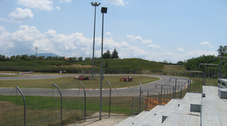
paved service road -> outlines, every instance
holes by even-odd
[[[157,84],[162,84],[171,85],[175,85],[175,81],[169,81],[170,78],[177,78],[172,76],[156,75],[141,75],[144,76],[149,76],[161,78],[160,80],[153,82],[152,82],[145,84],[142,85],[142,90],[149,90],[160,91],[160,87],[159,85],[156,89],[155,86]],[[31,88],[21,88],[22,91],[25,96],[59,96],[57,89],[49,89]],[[123,89],[112,89],[111,92],[111,96],[139,96],[140,88],[140,86],[134,86],[136,87],[132,87]],[[83,90],[75,89],[61,89],[61,90],[63,97],[66,96],[70,96],[79,97],[84,96],[84,92]],[[16,79],[14,80],[29,79],[41,79],[56,78],[66,76],[76,76],[74,75],[66,75],[46,76],[36,76],[38,75],[35,76],[19,78],[0,78],[3,80],[9,80]],[[16,93],[16,89],[14,88],[0,88],[0,94],[3,95],[15,95]],[[100,90],[86,90],[86,96],[89,97],[99,97],[100,93]],[[109,96],[109,90],[104,90],[102,91],[103,97],[108,96]],[[105,76],[116,76],[116,74],[114,75],[109,74]],[[122,74],[118,74],[123,76],[125,76]],[[19,93],[18,91],[17,94]]]

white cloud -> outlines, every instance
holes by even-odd
[[[71,2],[71,0],[60,0],[60,2]]]
[[[48,10],[49,11],[53,9],[53,2],[50,0],[18,0],[18,4],[21,5],[26,6],[24,7],[34,8],[42,10]]]
[[[60,10],[62,9],[58,6],[57,5],[56,9]]]
[[[108,0],[109,3],[117,5],[124,5],[124,4],[123,0]]]
[[[215,51],[210,51],[196,50],[191,50],[193,51],[188,51],[186,54],[186,56],[193,57],[197,57],[203,55],[217,55],[217,52]]]
[[[160,48],[160,46],[159,45],[155,45],[151,44],[147,47],[154,48]]]
[[[33,50],[34,52],[35,47],[38,47],[40,53],[41,52],[50,52],[61,55],[68,56],[76,56],[90,57],[90,52],[92,45],[92,40],[84,37],[82,33],[75,32],[70,35],[59,34],[58,35],[56,31],[51,29],[49,30],[45,33],[41,33],[33,26],[30,27],[26,25],[22,25],[17,31],[13,33],[9,33],[5,31],[3,31],[0,35],[0,43],[1,41],[0,48],[0,53],[4,54],[5,50],[6,51],[16,52],[12,55],[16,55],[16,53],[23,52],[26,50]]]
[[[141,38],[143,37],[131,35],[125,35],[132,41],[137,41],[138,40],[142,42],[143,43],[152,43],[152,40],[146,39]]]
[[[111,36],[111,33],[109,32],[104,33],[109,36]]]
[[[26,20],[34,17],[34,15],[30,9],[25,8],[24,10],[20,8],[18,8],[13,12],[12,12],[7,16],[12,17],[11,21],[17,22],[20,23]]]
[[[199,43],[202,45],[210,45],[210,43],[206,41],[204,42]]]
[[[209,48],[214,48],[214,46],[212,45],[207,41],[199,43],[202,45],[209,45],[211,47]]]
[[[2,26],[0,26],[0,32],[4,32],[5,30],[6,29]]]
[[[8,16],[13,18],[8,19],[5,19],[1,17],[0,16],[0,20],[7,22],[12,22],[21,23],[29,19],[31,19],[35,16],[34,15],[30,9],[25,8],[24,10],[20,8],[18,8],[13,12],[11,12]]]
[[[0,19],[1,20],[7,22],[11,21],[10,20],[2,18],[1,16]]]
[[[180,51],[184,52],[184,49],[182,48],[177,48],[178,51]]]
[[[58,34],[56,30],[50,29],[46,33],[41,33],[33,26],[21,25],[18,30],[12,33],[7,32],[3,26],[0,26],[0,54],[6,54],[6,52],[14,52],[10,55],[17,55],[22,53],[26,50],[31,50],[30,54],[28,53],[23,53],[30,55],[35,53],[35,47],[38,47],[38,53],[44,53],[49,52],[54,53],[61,56],[70,57],[92,57],[92,48],[93,43],[92,39],[85,38],[82,33],[76,32],[69,35],[62,34]],[[166,60],[174,63],[181,60],[189,59],[193,57],[197,57],[203,55],[217,55],[217,51],[190,50],[192,51],[179,53],[177,50],[161,50],[161,49],[154,51],[152,49],[148,50],[143,50],[145,49],[135,46],[133,46],[126,41],[117,42],[110,36],[104,38],[104,52],[109,49],[111,53],[116,48],[119,54],[119,58],[141,58],[149,60],[158,61],[162,61]],[[101,36],[96,38],[95,57],[101,57],[101,52],[100,48],[101,44]],[[149,45],[156,48],[160,46],[154,45]],[[179,47],[178,50],[182,50]]]

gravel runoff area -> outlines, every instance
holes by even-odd
[[[91,116],[91,117],[95,117],[96,118],[92,118],[86,119],[86,122],[85,122],[70,124],[67,126],[114,126],[121,122],[122,121],[129,117],[128,115],[119,114],[111,113],[110,118],[106,117],[103,117],[102,120],[99,120],[98,115],[99,117],[99,112],[96,112],[96,113]],[[104,113],[102,114],[106,114],[108,113]]]

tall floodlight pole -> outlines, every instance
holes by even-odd
[[[107,13],[107,7],[103,7],[101,8],[102,18],[102,33],[101,48],[101,69],[100,73],[101,71],[100,85],[100,109],[99,120],[103,119],[101,118],[102,108],[102,87],[103,73],[103,68],[102,70],[103,66],[103,39],[104,25],[104,13]]]
[[[92,63],[92,78],[93,80],[94,66],[94,55],[95,41],[95,31],[96,17],[96,7],[98,7],[101,3],[94,2],[96,3],[91,2],[91,5],[95,7],[94,18],[94,25],[93,38],[93,50]]]

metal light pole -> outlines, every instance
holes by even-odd
[[[104,13],[107,13],[107,7],[103,7],[101,8],[102,18],[102,38],[101,42],[102,40],[101,45],[101,69],[100,73],[101,71],[100,85],[100,109],[99,120],[103,119],[101,118],[102,108],[102,86],[103,72],[103,68],[102,70],[103,66],[103,39],[104,25]]]
[[[94,18],[94,26],[93,39],[93,50],[92,63],[92,78],[93,80],[94,66],[94,55],[95,41],[95,31],[96,17],[96,7],[100,5],[101,3],[94,2],[96,3],[91,2],[91,5],[95,7]]]

